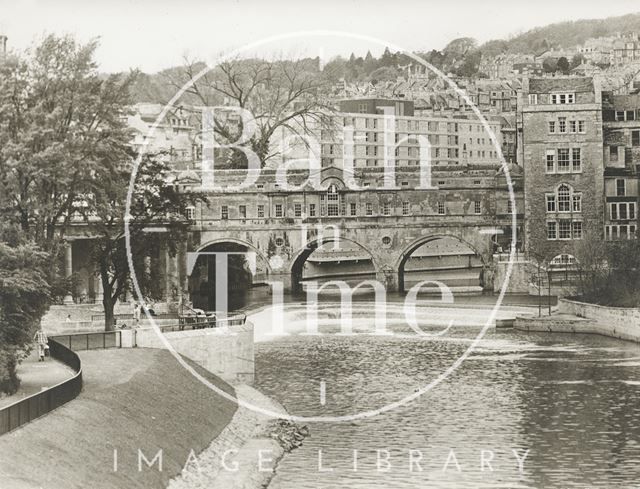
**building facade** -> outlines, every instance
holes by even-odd
[[[582,239],[587,235],[602,240],[604,228],[604,175],[601,89],[592,78],[565,77],[553,78],[525,79],[518,103],[518,159],[524,170],[525,200],[525,240],[527,252],[539,260],[552,260],[554,256],[573,253],[573,242]]]

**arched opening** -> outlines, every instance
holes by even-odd
[[[466,243],[452,236],[440,236],[438,237],[426,238],[415,243],[403,254],[398,267],[398,288],[400,292],[404,292],[420,281],[432,280],[441,282],[448,286],[454,293],[481,293],[484,286],[482,257]],[[434,291],[440,290],[434,287]]]
[[[343,280],[353,287],[364,280],[376,279],[376,269],[371,255],[367,249],[355,242],[335,237],[330,237],[312,241],[298,254],[291,267],[291,288],[293,293],[302,293],[305,289],[305,283],[315,281],[321,284],[333,280]]]
[[[228,307],[231,311],[245,306],[255,294],[255,289],[265,284],[268,279],[269,270],[267,262],[263,255],[247,244],[239,241],[221,241],[204,246],[196,252],[197,256],[188,276],[188,288],[192,307],[208,311],[215,311],[220,308],[216,301],[216,287],[227,287]],[[215,253],[224,252],[230,253],[227,257],[227,278],[221,277],[216,281],[216,257]]]

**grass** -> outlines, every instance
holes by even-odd
[[[84,382],[83,391],[78,398],[44,417],[0,438],[0,487],[23,488],[41,487],[46,488],[162,488],[182,470],[191,450],[197,454],[209,445],[228,423],[235,412],[236,405],[211,391],[188,373],[166,351],[149,349],[110,350],[81,352]],[[143,462],[142,471],[138,471],[138,449],[151,461],[159,449],[163,450],[163,471],[158,471],[158,464],[149,469]],[[198,368],[214,384],[231,393],[233,389],[212,374]],[[114,471],[114,449],[118,449],[118,470]]]

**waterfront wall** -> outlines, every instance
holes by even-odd
[[[170,332],[164,333],[165,337],[177,352],[228,382],[236,382],[253,383],[255,375],[254,368],[254,357],[253,324],[248,321],[243,325],[239,326],[211,328]],[[122,330],[122,347],[160,348],[165,349],[164,344],[152,328],[138,328],[131,330]]]
[[[506,293],[521,294],[525,294],[529,293],[529,286],[528,263],[522,255],[517,255],[514,261]],[[493,255],[493,268],[494,272],[493,285],[494,292],[499,292],[504,284],[509,261],[509,254]]]
[[[570,333],[583,333],[598,334],[628,341],[640,342],[640,310],[632,308],[616,308],[596,305],[561,299],[557,314],[540,318],[536,317],[523,318],[518,317],[515,322],[516,329],[528,331]]]

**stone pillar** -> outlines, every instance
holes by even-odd
[[[65,246],[64,264],[65,272],[65,277],[70,278],[73,273],[73,259],[72,242],[66,242],[64,246]],[[63,303],[66,305],[74,304],[72,295],[68,293],[63,299]]]
[[[100,276],[99,271],[94,284],[95,298],[95,302],[98,303],[102,303],[102,302],[104,298],[104,292],[103,288],[101,274]]]
[[[376,270],[376,280],[380,282],[384,285],[387,292],[399,292],[399,272],[394,270],[390,267],[384,267],[380,270]]]
[[[176,310],[177,305],[180,293],[180,284],[178,276],[178,256],[170,256],[169,251],[165,248],[165,297],[168,310],[172,311]]]

